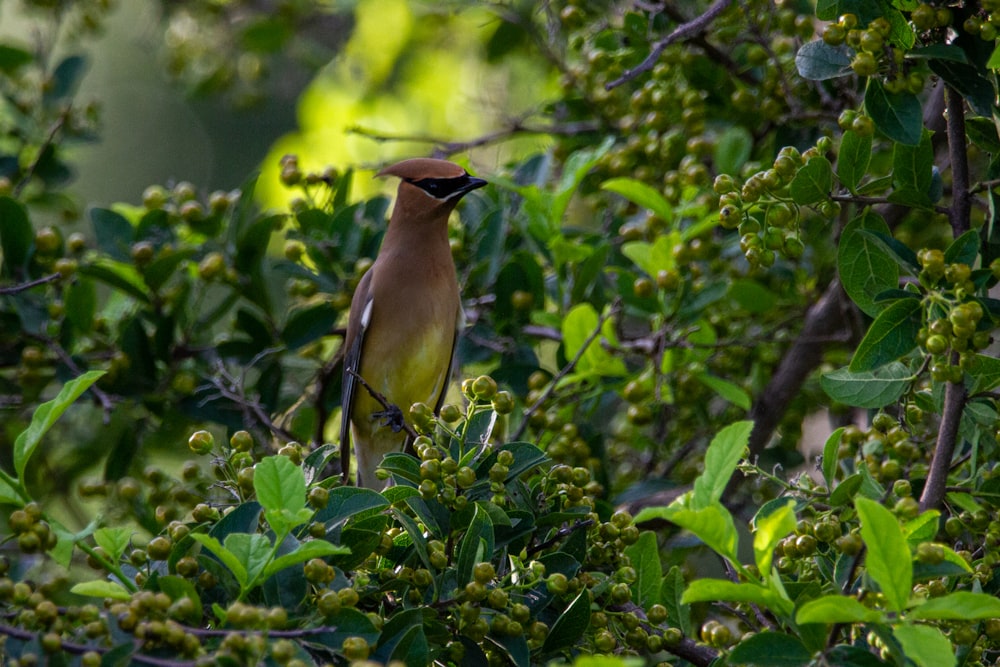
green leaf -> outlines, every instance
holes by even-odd
[[[253,482],[258,501],[265,510],[285,510],[296,512],[305,507],[306,501],[305,480],[301,468],[285,456],[276,455],[264,458],[254,468]]]
[[[713,156],[713,160],[717,173],[736,174],[740,172],[745,163],[749,160],[753,146],[753,138],[750,132],[741,125],[734,125],[727,128],[716,140],[716,144]]]
[[[875,76],[868,79],[864,103],[866,112],[872,119],[877,129],[892,140],[903,144],[915,146],[920,142],[923,130],[922,107],[917,97],[909,93],[889,94]]]
[[[131,262],[130,248],[135,238],[135,231],[131,222],[117,211],[103,208],[92,208],[89,213],[90,220],[93,227],[98,248],[103,254],[114,260],[127,263]]]
[[[728,296],[734,300],[739,306],[752,314],[759,314],[767,312],[774,308],[778,300],[776,293],[755,280],[749,279],[738,279],[729,284]]]
[[[860,309],[873,318],[884,308],[884,304],[875,303],[877,295],[889,289],[899,287],[899,266],[890,253],[872,237],[861,232],[865,230],[891,235],[890,229],[880,215],[866,211],[845,225],[838,248],[838,270],[845,291]]]
[[[554,652],[573,645],[583,634],[589,624],[591,612],[590,608],[591,602],[589,590],[585,589],[568,605],[566,609],[552,625],[549,633],[546,637],[542,649],[543,653]]]
[[[972,361],[964,368],[972,381],[969,391],[970,394],[974,394],[991,391],[1000,385],[1000,359],[987,355],[977,353],[972,357]]]
[[[681,629],[685,635],[689,635],[692,631],[691,623],[690,606],[681,602],[685,586],[683,574],[678,566],[674,565],[669,569],[662,582],[660,595],[661,603],[668,609],[668,621],[671,626]]]
[[[272,556],[272,544],[266,536],[258,533],[232,533],[226,537],[224,544],[225,549],[237,559],[245,569],[247,578],[246,588],[249,588],[262,583],[262,576]]]
[[[17,477],[23,479],[25,469],[31,457],[47,432],[70,406],[74,402],[103,375],[106,371],[88,371],[65,384],[55,398],[40,405],[35,411],[28,427],[19,434],[14,444],[14,464]]]
[[[994,103],[995,92],[990,78],[976,65],[945,60],[935,59],[928,62],[931,71],[940,77],[963,96],[977,115],[989,117]]]
[[[621,376],[627,373],[623,360],[605,349],[602,343],[602,339],[613,345],[618,342],[614,330],[614,323],[607,318],[602,325],[601,332],[590,341],[576,366],[576,372],[582,375],[594,374],[605,376]],[[588,303],[581,303],[572,308],[563,320],[562,328],[563,342],[566,357],[571,359],[575,357],[600,324],[600,319],[594,307]]]
[[[902,362],[892,362],[870,371],[855,373],[846,368],[841,369],[824,374],[821,378],[821,387],[833,399],[846,405],[864,408],[879,408],[895,402],[907,389],[914,378],[908,368]]]
[[[771,513],[759,518],[755,517],[754,522],[753,547],[756,564],[759,572],[765,576],[770,572],[775,547],[781,540],[796,529],[795,500],[789,499],[787,503]]]
[[[738,536],[732,516],[727,509],[718,502],[699,509],[692,509],[686,505],[690,498],[690,493],[664,507],[649,507],[642,509],[634,519],[638,523],[654,519],[663,519],[691,532],[714,551],[734,563],[738,563],[737,549]]]
[[[752,421],[740,421],[725,427],[714,437],[707,449],[704,459],[704,470],[695,481],[691,498],[691,509],[702,509],[718,502],[739,462],[745,453],[753,425]]]
[[[459,586],[463,586],[472,580],[475,565],[481,562],[488,562],[492,558],[495,541],[494,527],[488,512],[477,503],[474,507],[472,518],[459,546],[457,562],[457,582]]]
[[[117,562],[129,545],[133,531],[131,529],[123,527],[102,527],[95,531],[93,536],[96,544],[104,550],[107,554],[107,559],[111,562]]]
[[[69,55],[59,62],[48,81],[49,85],[45,88],[44,99],[49,105],[71,97],[74,95],[88,66],[87,57],[80,55]]]
[[[660,589],[662,578],[662,572],[656,535],[651,531],[643,531],[636,542],[628,546],[624,550],[637,574],[637,579],[632,585],[633,595],[632,599],[647,610],[651,605],[660,603]]]
[[[619,194],[638,206],[650,211],[655,215],[668,223],[673,221],[674,215],[672,206],[659,191],[640,181],[629,178],[614,178],[602,183],[601,189]]]
[[[838,595],[827,595],[809,601],[802,605],[796,614],[795,620],[797,624],[820,623],[828,624],[839,623],[876,623],[882,619],[882,615],[879,611],[868,608],[853,597]]]
[[[978,116],[971,116],[966,119],[966,131],[968,136],[971,141],[984,151],[995,155],[1000,153],[1000,138],[995,124],[990,118]]]
[[[91,277],[131,296],[146,304],[151,303],[151,297],[142,278],[133,266],[124,263],[106,259],[99,259],[92,263],[81,265],[78,270],[79,274]]]
[[[930,189],[932,179],[934,156],[930,132],[923,129],[919,143],[915,145],[895,144],[893,151],[893,187],[898,190],[911,191],[918,193],[927,193]]]
[[[71,587],[70,592],[78,595],[99,598],[108,598],[116,600],[131,600],[132,593],[116,582],[104,580],[98,580],[78,583]]]
[[[893,636],[899,642],[906,657],[911,660],[919,667],[954,667],[956,660],[951,642],[938,628],[924,625],[915,625],[906,624],[893,627]]]
[[[787,634],[771,631],[763,631],[753,635],[733,648],[728,657],[728,664],[749,665],[757,667],[799,667],[811,663],[812,653],[799,638]]]
[[[714,392],[720,397],[745,411],[750,409],[752,400],[749,394],[741,387],[733,383],[718,377],[705,373],[698,373],[696,376],[699,381]]]
[[[281,337],[290,350],[295,350],[328,334],[332,331],[340,314],[326,303],[317,304],[293,310],[290,314],[281,333]]]
[[[853,193],[866,174],[871,159],[872,139],[871,135],[862,136],[855,132],[848,130],[844,134],[837,160],[837,175],[842,184]]]
[[[903,527],[904,534],[909,544],[914,547],[923,542],[929,542],[933,540],[937,533],[940,520],[940,512],[936,510],[926,510],[916,517],[906,522]]]
[[[825,157],[818,156],[809,159],[806,163],[796,174],[789,185],[789,193],[792,199],[796,204],[803,205],[813,204],[824,200],[829,197],[833,186],[833,172],[831,164]]]
[[[911,59],[929,59],[950,61],[964,63],[968,63],[968,58],[964,50],[955,44],[936,43],[911,49],[906,54],[906,58]]]
[[[803,45],[796,54],[795,61],[798,72],[803,78],[811,80],[825,80],[846,75],[851,72],[850,66],[852,57],[850,49],[843,45],[839,46],[832,46],[827,44],[822,40],[814,40]]]
[[[6,504],[21,507],[31,499],[23,495],[16,483],[16,480],[0,470],[0,504]]]
[[[30,51],[6,44],[0,45],[0,71],[10,74],[25,65],[31,62],[35,59]]]
[[[963,621],[996,618],[1000,618],[1000,599],[990,594],[959,591],[939,597],[927,599],[909,611],[907,615],[907,619],[936,620],[959,620]]]
[[[774,590],[754,583],[738,583],[723,579],[701,578],[691,582],[681,599],[683,603],[726,601],[731,602],[746,602],[759,605],[783,615],[791,614],[793,607],[792,602]]]
[[[838,427],[828,437],[824,445],[822,454],[821,467],[824,480],[828,488],[833,488],[838,464],[838,454],[839,447],[845,427]]]
[[[890,511],[875,501],[860,497],[855,499],[855,504],[861,523],[861,535],[867,549],[865,561],[868,575],[878,584],[886,600],[889,609],[896,612],[903,612],[909,601],[913,580],[913,564],[910,550],[898,520]]]
[[[93,280],[80,276],[66,287],[64,301],[66,319],[78,333],[89,333],[92,329],[97,307],[97,291]]]
[[[672,269],[677,265],[672,249],[681,242],[681,236],[675,230],[665,234],[661,235],[652,243],[641,241],[632,241],[623,244],[621,249],[623,254],[630,259],[649,276],[655,278],[659,271]]]
[[[953,240],[944,253],[944,258],[946,263],[962,263],[970,265],[974,265],[976,259],[980,251],[980,238],[978,230],[969,230]]]
[[[202,533],[191,533],[190,537],[200,544],[209,551],[230,570],[234,576],[241,589],[245,589],[249,582],[247,569],[243,564],[239,558],[215,538]],[[232,533],[227,537],[227,541],[234,536],[241,533]]]
[[[907,354],[917,346],[916,340],[921,324],[920,320],[921,304],[919,298],[907,298],[895,301],[877,316],[859,345],[848,368],[853,372],[869,371],[899,359]]]
[[[23,205],[11,198],[5,196],[0,198],[0,253],[2,253],[4,275],[14,275],[25,267],[34,241],[34,232],[26,210]]]
[[[324,540],[311,540],[302,543],[293,551],[276,558],[267,565],[263,573],[263,578],[266,579],[279,571],[296,564],[305,562],[313,558],[321,558],[336,555],[350,555],[351,549],[346,546],[333,544]]]

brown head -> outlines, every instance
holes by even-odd
[[[463,168],[449,161],[430,158],[413,158],[395,164],[382,169],[376,176],[395,176],[401,179],[396,207],[411,214],[444,210],[449,212],[465,194],[488,183],[484,180],[470,176]]]

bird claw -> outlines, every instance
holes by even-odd
[[[394,434],[403,430],[405,426],[404,416],[401,409],[395,405],[390,405],[384,410],[370,414],[373,420],[382,420],[380,425],[390,427]]]

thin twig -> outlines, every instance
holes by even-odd
[[[592,342],[600,335],[605,323],[619,312],[619,306],[614,306],[601,316],[595,329],[588,336],[572,359],[552,378],[546,389],[536,401],[524,411],[521,423],[512,437],[513,442],[519,440],[526,429],[531,416],[553,395],[560,380],[572,372]]]
[[[46,347],[54,351],[60,362],[76,376],[82,375],[84,371],[76,363],[72,356],[55,339],[40,334],[28,333],[28,337],[41,343]],[[109,425],[114,406],[114,402],[110,396],[93,383],[89,390],[101,407],[103,412],[102,424]]]
[[[434,157],[446,157],[473,149],[504,141],[516,134],[540,134],[570,136],[598,130],[598,124],[591,122],[577,122],[558,125],[544,125],[534,126],[525,124],[524,119],[513,119],[508,126],[467,141],[451,141],[428,135],[397,135],[386,133],[381,133],[371,129],[357,126],[348,129],[348,132],[359,135],[380,143],[389,142],[411,142],[432,144],[436,147],[431,151]]]
[[[33,288],[42,285],[57,281],[63,276],[57,272],[28,282],[4,287],[0,287],[0,296],[16,294]]]
[[[414,439],[419,436],[416,431],[402,418],[402,412],[400,408],[388,401],[386,397],[371,386],[362,376],[352,369],[346,371],[351,374],[388,413],[398,412],[400,416],[400,429],[404,431],[409,437]]]
[[[678,26],[670,34],[654,43],[649,54],[640,64],[633,68],[625,70],[621,76],[607,84],[605,89],[610,90],[631,80],[654,67],[665,48],[675,42],[693,37],[704,31],[710,23],[732,4],[732,0],[716,0],[702,15]]]
[[[36,157],[28,167],[24,175],[15,187],[13,191],[14,198],[17,198],[30,181],[42,161],[46,155],[46,149],[50,146],[54,144],[56,136],[61,129],[65,126],[69,118],[73,106],[69,105],[62,112],[50,128],[46,138],[38,149]]]

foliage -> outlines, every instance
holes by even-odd
[[[11,41],[0,46],[0,85],[5,101],[0,148],[0,387],[4,416],[0,502],[9,508],[0,571],[3,649],[16,665],[73,659],[82,664],[342,664],[367,660],[413,664],[626,664],[630,658],[672,664],[986,665],[999,661],[997,432],[1000,372],[992,341],[1000,306],[991,293],[1000,278],[996,217],[995,48],[1000,9],[995,3],[819,2],[812,15],[797,3],[720,2],[625,6],[614,13],[598,2],[500,4],[483,46],[488,58],[541,57],[561,76],[561,90],[544,111],[552,149],[489,171],[492,186],[465,199],[451,234],[470,323],[462,339],[462,389],[435,416],[427,406],[401,406],[419,435],[411,452],[388,455],[382,470],[395,483],[382,494],[341,484],[338,443],[327,443],[339,404],[338,350],[351,292],[377,252],[389,200],[354,195],[358,168],[307,170],[311,156],[285,156],[276,168],[295,201],[286,212],[258,209],[254,176],[238,191],[202,195],[192,183],[150,186],[140,204],[89,208],[87,236],[54,221],[80,212],[66,193],[72,141],[93,138],[95,109],[73,98],[85,62],[74,54],[55,60],[57,36],[34,51]],[[222,53],[284,55],[324,3],[285,3],[275,19],[241,3],[171,2],[172,32],[186,14],[219,50],[188,48],[182,70],[224,84]],[[816,469],[802,469],[803,420],[813,411],[835,420]],[[439,152],[458,153],[540,130],[521,121],[469,143],[432,141]],[[57,27],[69,15],[63,3],[31,2],[35,15]],[[83,2],[78,10],[98,26],[104,4]],[[387,77],[399,61],[376,64]]]

